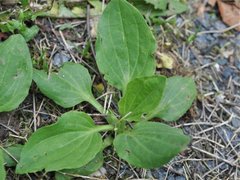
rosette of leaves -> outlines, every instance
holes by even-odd
[[[100,20],[98,27],[98,35],[96,45],[96,60],[98,67],[108,84],[114,87],[120,91],[122,95],[118,103],[118,110],[119,114],[115,117],[115,109],[111,109],[106,113],[102,105],[95,98],[92,92],[92,84],[91,77],[86,68],[79,64],[67,63],[57,72],[52,72],[48,74],[42,70],[35,69],[33,75],[33,79],[43,94],[51,99],[57,104],[66,108],[72,107],[82,102],[88,102],[98,111],[104,114],[108,123],[105,125],[95,125],[94,121],[90,116],[83,112],[71,111],[64,114],[59,118],[55,124],[43,127],[34,132],[21,150],[20,159],[17,165],[16,172],[20,174],[36,172],[45,169],[45,171],[60,171],[60,174],[66,174],[83,173],[77,169],[89,169],[95,170],[102,166],[103,161],[99,160],[105,145],[100,133],[108,131],[109,138],[113,138],[112,144],[119,157],[131,164],[137,167],[146,168],[155,168],[161,166],[169,161],[180,152],[187,148],[191,138],[187,136],[180,130],[172,127],[164,123],[154,122],[151,120],[156,117],[166,121],[175,121],[181,117],[190,107],[196,95],[196,88],[193,80],[188,77],[175,77],[167,78],[163,76],[155,75],[155,64],[154,54],[156,47],[156,42],[153,35],[139,11],[133,6],[125,0],[112,0],[106,8]],[[95,161],[100,162],[98,165],[93,167]]]

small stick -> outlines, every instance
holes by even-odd
[[[240,26],[240,23],[238,23],[236,24],[231,26],[227,28],[220,30],[214,30],[206,31],[198,32],[197,35],[198,36],[205,34],[209,34],[220,33],[224,33],[233,29],[239,26]]]
[[[192,146],[193,149],[203,153],[210,156],[222,161],[227,163],[232,166],[237,167],[239,167],[239,165],[232,163],[232,162],[222,158],[218,156],[208,152],[204,150],[198,148],[194,146]]]

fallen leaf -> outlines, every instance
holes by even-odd
[[[104,85],[101,83],[94,85],[94,88],[100,93],[102,93],[104,90]]]
[[[218,0],[208,0],[208,4],[212,6],[213,7],[216,5],[217,1]]]
[[[239,24],[235,29],[239,31],[240,31],[240,8],[233,3],[234,4],[225,3],[220,0],[217,0],[218,5],[219,9],[223,22],[230,26],[232,26],[238,24]]]
[[[225,58],[228,58],[234,54],[234,50],[232,49],[230,50],[224,50],[222,53]]]
[[[197,14],[198,16],[203,18],[204,16],[205,8],[205,4],[201,4],[198,9],[197,12]]]
[[[167,9],[168,1],[166,0],[145,0],[145,2],[149,4],[149,3],[153,5],[154,5],[155,10],[156,9],[165,10]]]
[[[90,30],[91,37],[95,38],[97,35],[97,27],[99,19],[99,16],[97,16],[90,19],[90,24],[91,32]]]
[[[172,57],[167,54],[163,53],[161,53],[157,52],[157,56],[159,60],[160,58],[160,60],[157,64],[157,68],[161,68],[172,69],[174,64],[174,61]]]

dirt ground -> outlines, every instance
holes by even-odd
[[[240,179],[240,33],[234,30],[224,31],[228,27],[222,22],[217,9],[213,8],[207,8],[202,18],[196,15],[197,5],[200,1],[189,1],[190,11],[176,17],[174,16],[169,18],[176,18],[176,24],[167,23],[163,25],[154,25],[153,28],[159,45],[158,52],[165,53],[174,58],[174,68],[171,70],[161,69],[157,69],[157,73],[164,74],[168,76],[177,75],[190,76],[194,78],[198,89],[198,96],[191,109],[176,123],[170,125],[183,129],[184,132],[192,137],[191,143],[187,149],[163,167],[151,170],[147,170],[131,167],[125,162],[121,161],[111,149],[105,150],[105,165],[96,173],[97,177],[76,177],[76,179],[149,179],[172,180],[236,180]],[[41,64],[45,58],[56,67],[63,62],[70,60],[81,63],[90,69],[95,85],[102,83],[94,59],[95,54],[94,47],[94,39],[90,35],[92,29],[91,22],[88,18],[84,19],[62,19],[38,18],[35,22],[40,28],[40,33],[29,43],[31,48],[32,57]],[[34,84],[33,84],[29,95],[19,108],[9,113],[0,113],[0,139],[3,146],[16,143],[23,143],[26,139],[33,131],[35,126],[38,128],[51,123],[55,122],[57,117],[68,110],[62,108],[41,94]],[[8,179],[54,179],[53,173],[42,173],[30,174],[26,176],[20,176],[14,175],[14,169],[8,169]],[[95,115],[90,105],[84,103],[73,108],[76,110],[82,110],[91,113],[96,123],[101,123],[101,118]],[[63,25],[69,23],[74,27],[69,29],[62,29]],[[198,32],[193,40],[189,42],[189,38],[194,32]],[[83,50],[87,51],[83,55]],[[111,107],[115,107],[114,102]]]

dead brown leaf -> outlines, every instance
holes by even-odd
[[[208,0],[208,4],[212,6],[213,8],[216,4],[217,0]]]
[[[198,16],[204,18],[205,6],[205,4],[201,4],[198,8],[197,13]]]
[[[218,5],[219,9],[223,22],[230,26],[232,26],[238,24],[239,24],[235,29],[239,31],[240,31],[240,7],[239,9],[238,6],[234,3],[229,4],[229,3],[222,2],[221,0],[217,0]]]

